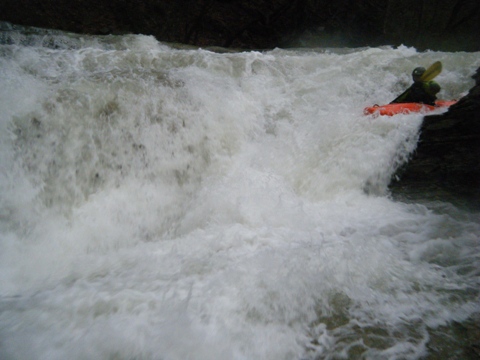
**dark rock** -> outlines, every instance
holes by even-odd
[[[132,33],[152,35],[161,41],[174,42],[198,46],[214,46],[253,49],[271,48],[281,46],[300,46],[304,42],[297,40],[308,33],[315,42],[306,46],[346,46],[409,45],[419,49],[480,51],[478,38],[480,17],[480,3],[476,0],[442,0],[419,3],[415,0],[372,0],[366,1],[344,0],[335,1],[321,0],[169,0],[2,0],[0,4],[0,20],[19,25],[40,27],[82,33],[105,35],[110,34]]]
[[[395,176],[400,180],[392,182],[391,187],[393,191],[413,192],[436,189],[455,198],[463,199],[476,208],[480,208],[480,67],[473,76],[476,83],[466,96],[450,107],[446,114],[426,116],[420,130],[420,136],[417,148],[411,159]]]

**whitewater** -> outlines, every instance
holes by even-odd
[[[480,312],[480,213],[439,198],[411,201],[394,198],[387,187],[397,168],[406,162],[416,147],[422,114],[403,114],[392,117],[362,115],[364,106],[388,103],[410,84],[412,68],[442,61],[444,70],[436,79],[443,88],[438,97],[451,100],[465,95],[474,83],[470,77],[480,65],[480,53],[421,52],[406,46],[395,47],[274,49],[269,51],[214,51],[158,42],[153,37],[140,35],[90,36],[1,25],[0,43],[0,359],[167,359],[290,359],[462,359],[466,335],[458,330]]]

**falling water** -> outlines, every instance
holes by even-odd
[[[480,246],[480,215],[446,202],[403,202],[390,197],[387,186],[397,167],[406,161],[416,146],[422,114],[372,117],[362,115],[364,106],[388,102],[409,85],[411,69],[441,60],[445,69],[437,79],[442,87],[440,97],[447,99],[462,97],[474,83],[470,77],[480,65],[479,53],[420,52],[408,47],[334,49],[316,48],[222,53],[163,44],[148,36],[82,36],[59,32],[14,28],[4,24],[0,36],[0,359],[338,359],[379,359],[462,358],[466,345],[463,330],[479,310]]]

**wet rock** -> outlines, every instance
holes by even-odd
[[[421,192],[426,189],[430,192],[435,188],[444,195],[448,194],[456,198],[462,198],[471,205],[480,208],[480,67],[473,76],[476,83],[466,96],[461,99],[444,114],[427,116],[425,117],[420,130],[420,136],[417,148],[410,160],[395,176],[400,180],[392,182],[391,187],[393,191],[413,192],[417,191]]]

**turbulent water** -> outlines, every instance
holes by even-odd
[[[414,48],[300,49],[222,53],[163,44],[148,36],[115,36],[93,37],[3,26],[0,37],[0,359],[361,359],[465,358],[465,326],[480,309],[480,214],[441,201],[403,202],[390,197],[387,186],[392,175],[415,148],[422,115],[363,116],[364,106],[389,102],[409,85],[411,69],[441,60],[445,69],[438,77],[441,99],[460,98],[474,83],[470,77],[480,65],[480,53],[417,52]]]

